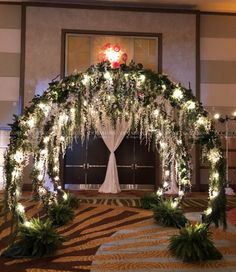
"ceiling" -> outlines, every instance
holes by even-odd
[[[119,6],[121,5],[139,7],[149,7],[147,6],[154,7],[166,8],[183,9],[198,10],[202,11],[223,12],[236,12],[236,0],[7,0],[10,2],[33,2],[56,3],[72,3],[74,4],[78,3],[85,4],[94,4],[107,5],[107,4]],[[4,2],[4,0],[0,0],[0,2]]]

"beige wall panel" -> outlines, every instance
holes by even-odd
[[[18,101],[19,97],[19,78],[17,77],[0,77],[0,101]]]
[[[19,77],[20,75],[20,54],[18,53],[1,53],[0,51],[0,77]]]
[[[0,4],[0,28],[6,29],[4,28],[16,29],[20,29],[21,27],[21,6],[15,5],[8,5]]]
[[[201,62],[201,83],[207,83],[224,84],[222,83],[229,84],[236,84],[236,78],[235,74],[236,70],[236,61],[215,61],[209,60],[211,61],[205,60],[207,61],[203,60]]]
[[[15,101],[0,101],[0,127],[7,127],[9,123],[10,124],[13,123],[13,114],[16,114],[18,110],[18,103]]]
[[[3,149],[6,147],[7,147],[7,146],[9,143],[10,130],[0,130],[0,148]],[[0,164],[2,164],[2,161],[0,161]]]
[[[236,16],[231,15],[233,16],[212,15],[201,15],[201,37],[223,38],[236,38]]]
[[[20,53],[21,42],[21,31],[18,29],[0,29],[0,52],[15,53]]]
[[[201,84],[201,102],[206,106],[218,107],[216,106],[224,107],[235,107],[236,109],[236,84]]]
[[[201,46],[200,44],[201,52],[201,60],[217,60],[232,61],[236,60],[236,38],[201,38]]]
[[[41,82],[49,81],[60,73],[61,29],[79,29],[113,31],[140,32],[144,32],[163,33],[163,72],[167,74],[174,80],[181,83],[187,87],[189,81],[193,90],[195,90],[195,75],[196,71],[195,40],[195,15],[191,14],[153,13],[145,13],[122,11],[98,10],[88,10],[35,7],[27,7],[26,34],[26,43],[25,96],[26,105],[33,97],[35,88],[41,84]]]

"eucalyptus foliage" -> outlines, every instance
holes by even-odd
[[[35,194],[47,208],[54,204],[63,193],[60,183],[60,170],[59,157],[65,153],[66,147],[72,143],[74,137],[87,138],[92,131],[98,133],[97,126],[109,122],[115,127],[117,123],[124,120],[130,123],[130,132],[139,132],[140,140],[146,139],[147,143],[153,143],[160,155],[163,172],[163,184],[169,183],[171,179],[175,179],[178,183],[181,194],[176,200],[180,201],[183,194],[191,188],[191,179],[192,169],[190,153],[194,143],[201,144],[203,152],[203,156],[210,165],[211,171],[209,182],[209,205],[205,216],[210,220],[212,211],[214,211],[214,222],[225,224],[225,199],[224,192],[225,180],[223,164],[224,160],[218,135],[213,128],[213,124],[207,113],[193,95],[191,91],[172,81],[165,75],[144,69],[140,64],[121,65],[114,70],[108,62],[103,62],[92,66],[84,73],[75,73],[58,81],[51,82],[42,96],[35,96],[29,106],[24,109],[23,115],[19,117],[15,116],[15,120],[11,126],[10,143],[5,158],[6,193],[5,200],[6,207],[13,213],[16,220],[27,220],[24,214],[24,210],[19,202],[21,194],[22,178],[23,170],[32,155],[34,161],[31,175]],[[51,191],[46,187],[44,180],[47,173],[55,186]]]
[[[211,234],[208,228],[208,224],[197,224],[195,225],[189,225],[184,228],[180,228],[179,234],[171,237],[170,242],[169,249],[174,256],[179,259],[185,262],[200,262],[210,260],[217,260],[222,258],[222,254],[218,251],[211,239]]]

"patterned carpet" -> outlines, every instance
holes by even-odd
[[[76,212],[76,218],[72,223],[59,229],[59,232],[65,237],[65,241],[54,256],[40,259],[22,259],[16,260],[0,258],[0,271],[19,272],[25,271],[30,272],[40,272],[47,271],[51,272],[82,271],[100,272],[111,271],[147,272],[162,271],[170,272],[175,271],[224,271],[231,272],[236,271],[236,231],[230,229],[226,232],[219,229],[212,229],[214,238],[217,246],[224,256],[224,260],[197,265],[184,264],[178,261],[171,256],[167,249],[168,241],[169,237],[177,232],[176,229],[158,227],[152,220],[152,212],[136,208],[105,205],[82,204],[80,208]],[[9,243],[10,221],[5,222],[1,218],[0,235],[0,250],[4,249]],[[36,205],[31,200],[25,200],[24,204],[27,208],[27,213],[29,217],[36,216],[40,213],[40,207]]]

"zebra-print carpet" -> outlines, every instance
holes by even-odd
[[[225,232],[219,229],[213,229],[213,235],[217,246],[224,255],[224,260],[215,262],[210,262],[199,265],[195,265],[185,264],[174,259],[167,249],[169,236],[177,233],[177,229],[167,228],[163,228],[155,224],[152,218],[152,212],[136,208],[107,205],[81,204],[81,206],[76,212],[76,217],[72,223],[59,229],[60,234],[66,239],[54,256],[37,259],[22,259],[14,260],[0,257],[0,272],[21,272],[40,272],[47,271],[51,272],[82,271],[100,272],[113,271],[145,272],[164,271],[168,272],[179,271],[225,271],[236,271],[236,232]],[[0,236],[0,249],[2,250],[9,244],[10,222],[8,219],[5,223],[1,217]],[[28,217],[37,216],[40,212],[40,208],[33,202],[25,199],[24,204],[27,208]]]

